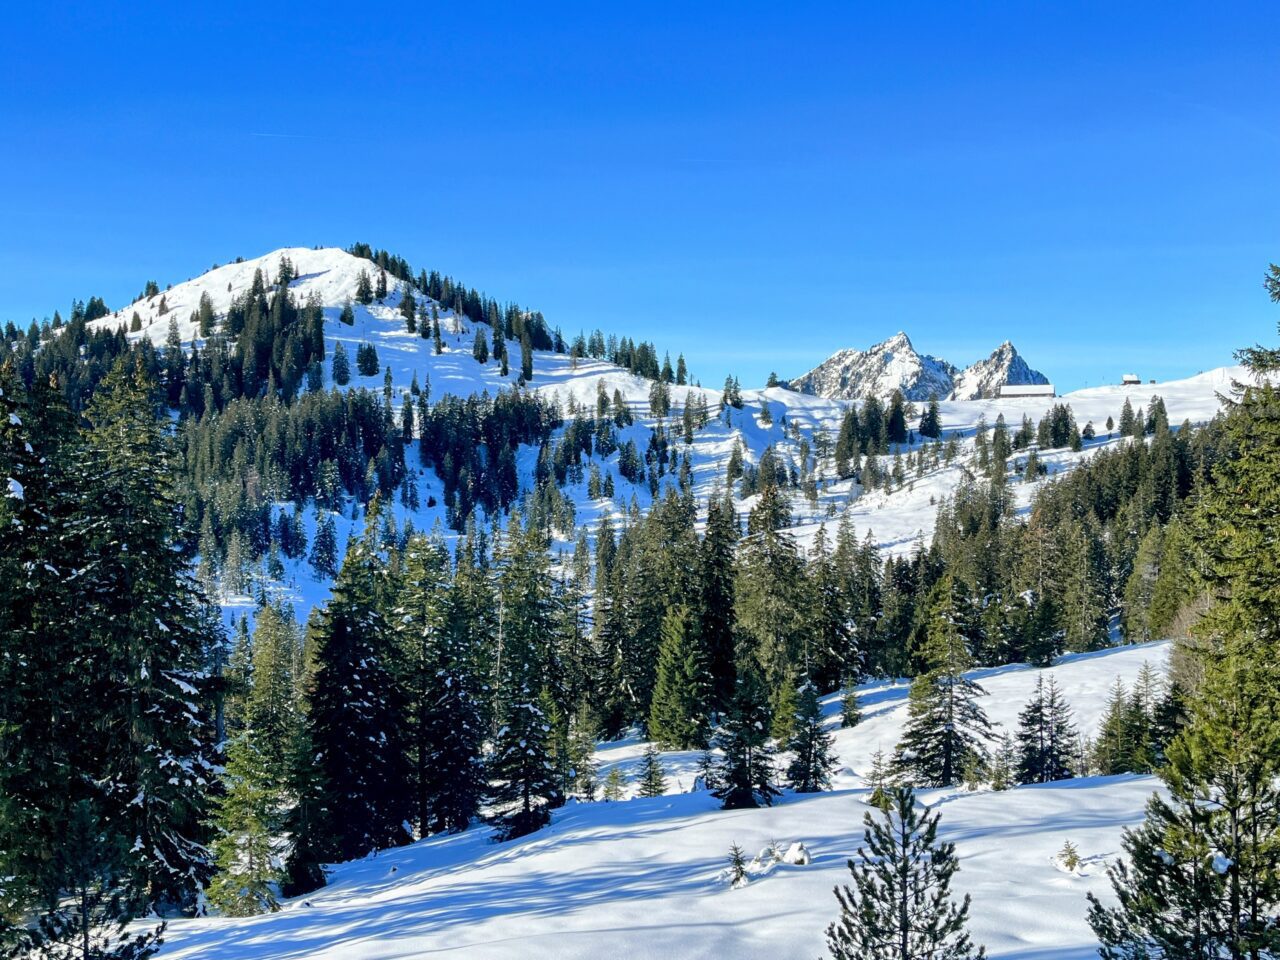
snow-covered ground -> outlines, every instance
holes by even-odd
[[[497,845],[486,827],[426,841],[334,868],[330,887],[287,903],[279,913],[248,919],[209,918],[171,921],[162,957],[207,960],[387,960],[443,956],[484,960],[488,958],[768,958],[812,957],[824,954],[824,929],[838,914],[832,886],[849,881],[845,864],[861,844],[870,755],[897,742],[906,714],[906,683],[876,683],[862,687],[863,723],[835,735],[841,768],[832,793],[784,797],[771,809],[722,812],[710,794],[690,790],[696,756],[665,754],[669,794],[661,798],[570,804],[555,814],[552,826],[521,840]],[[1097,950],[1085,921],[1086,891],[1108,897],[1105,864],[1119,854],[1122,829],[1140,820],[1154,777],[1085,778],[1003,791],[924,790],[919,799],[941,811],[941,837],[956,843],[961,865],[952,888],[972,896],[972,931],[993,957],[1029,960],[1085,960]],[[1051,669],[1083,732],[1094,733],[1116,676],[1132,684],[1145,661],[1162,668],[1168,645],[1148,644],[1065,658]],[[1042,671],[1018,665],[973,672],[989,694],[983,703],[999,733],[1011,727]],[[721,875],[734,842],[751,855],[769,846],[801,841],[814,857],[810,866],[776,864],[754,874],[745,888],[732,889]],[[644,743],[604,744],[599,754],[602,776],[615,764],[633,774]],[[1073,874],[1061,869],[1054,857],[1068,839],[1078,848],[1083,862]],[[838,703],[833,696],[824,703],[830,726],[838,725]]]
[[[436,356],[431,340],[409,333],[398,308],[404,284],[390,276],[386,301],[363,306],[354,301],[360,272],[377,278],[374,264],[335,248],[284,248],[251,260],[219,267],[94,322],[98,328],[116,329],[137,313],[142,325],[130,338],[146,337],[163,346],[171,318],[186,344],[199,337],[191,316],[207,293],[218,316],[224,314],[233,298],[249,289],[255,269],[271,283],[284,256],[292,262],[296,275],[290,286],[299,304],[317,296],[325,310],[326,357],[342,341],[352,365],[352,387],[383,388],[383,371],[390,367],[397,402],[416,377],[436,401],[445,393],[463,396],[512,388],[518,377],[519,344],[508,343],[513,368],[502,378],[496,361],[481,365],[471,356],[475,331],[469,321],[442,312],[444,352]],[[1108,443],[1105,420],[1118,419],[1126,396],[1137,410],[1157,394],[1164,399],[1171,423],[1205,422],[1220,409],[1220,398],[1245,371],[1230,366],[1166,383],[1089,388],[1057,398],[1017,398],[943,402],[940,407],[944,433],[960,440],[960,457],[894,490],[865,493],[851,481],[835,481],[831,462],[818,465],[818,499],[811,503],[798,493],[792,498],[793,534],[807,548],[823,522],[831,531],[846,512],[859,539],[868,535],[887,553],[905,553],[931,538],[939,500],[953,492],[968,472],[975,427],[983,416],[991,426],[1002,413],[1012,431],[1026,414],[1036,421],[1056,402],[1069,403],[1081,428],[1091,421],[1100,436],[1077,454],[1065,449],[1040,453],[1051,475],[1068,470]],[[800,444],[792,428],[814,448],[818,431],[834,441],[849,403],[776,388],[743,391],[744,407],[714,419],[722,389],[716,386],[672,386],[671,444],[690,454],[695,492],[700,504],[724,485],[725,471],[735,443],[741,444],[746,462],[754,465],[771,444],[792,466],[798,463]],[[657,422],[649,414],[650,382],[606,362],[584,359],[574,364],[567,355],[536,352],[530,388],[568,407],[570,400],[593,409],[600,381],[611,398],[617,389],[638,417],[635,425],[619,432],[619,443],[631,438],[642,453]],[[575,503],[577,525],[592,533],[605,515],[620,518],[634,498],[643,511],[653,500],[647,484],[635,485],[619,476],[617,452],[596,463],[614,478],[614,499],[590,500],[585,480],[564,490]],[[285,562],[285,580],[268,589],[294,602],[300,619],[328,594],[329,584],[304,562]],[[441,483],[430,470],[417,479],[422,506],[415,512],[393,503],[398,520],[425,531],[445,521]],[[679,415],[686,404],[703,396],[714,417],[687,448],[680,436]],[[376,346],[381,372],[364,378],[355,373],[355,351],[362,342]],[[517,458],[524,488],[530,487],[538,451],[526,447]],[[1026,508],[1038,484],[1013,482],[1016,505]],[[250,598],[224,597],[228,613],[253,611]],[[354,525],[349,511],[335,518],[340,546]],[[356,323],[348,327],[337,320],[344,304],[352,304]],[[316,517],[310,508],[304,520],[309,538],[314,534]],[[768,403],[773,423],[760,423],[761,403]],[[737,501],[744,518],[753,500]],[[410,449],[406,460],[416,468],[418,453]],[[330,365],[325,361],[325,386],[329,386]],[[676,483],[669,472],[662,483]],[[168,312],[159,313],[162,298]]]
[[[483,827],[335,867],[330,886],[269,916],[243,920],[213,918],[173,921],[162,956],[206,960],[298,960],[302,958],[517,957],[807,958],[823,954],[823,931],[837,913],[831,887],[848,879],[845,864],[861,841],[867,773],[876,750],[892,751],[905,720],[907,684],[886,682],[862,689],[863,723],[836,734],[840,766],[831,794],[785,797],[770,810],[723,812],[706,793],[692,792],[698,755],[664,754],[669,794],[661,799],[567,805],[549,828],[521,841],[496,845]],[[926,791],[920,799],[942,810],[942,835],[956,842],[962,862],[955,889],[973,896],[973,931],[995,957],[1054,960],[1092,957],[1095,949],[1084,917],[1086,891],[1106,895],[1104,863],[1119,852],[1121,829],[1139,821],[1153,778],[1121,777],[1084,779],[1005,792]],[[354,326],[337,321],[363,270],[374,276],[374,265],[338,250],[293,248],[215,270],[163,292],[169,315],[159,315],[159,296],[96,322],[113,330],[138,311],[144,335],[163,345],[172,316],[185,343],[199,335],[189,318],[206,292],[220,315],[259,269],[272,281],[283,254],[299,274],[291,285],[300,304],[314,293],[325,307],[327,354],[341,340],[352,361],[353,385],[381,389],[383,378],[354,376],[356,346],[371,342],[391,372],[397,399],[416,377],[435,399],[511,388],[519,365],[504,379],[494,361],[482,366],[473,359],[471,323],[442,313],[445,352],[436,356],[430,341],[408,332],[398,310],[401,284],[392,278],[385,302],[354,306]],[[1069,403],[1080,426],[1092,422],[1100,437],[1080,451],[1040,451],[1052,475],[1071,469],[1108,443],[1105,419],[1118,419],[1126,396],[1136,410],[1161,395],[1173,424],[1212,419],[1241,368],[1222,368],[1170,383],[1090,388],[1060,397],[942,402],[943,430],[959,440],[960,457],[893,490],[865,493],[820,464],[817,501],[793,497],[794,535],[807,546],[823,522],[833,530],[842,515],[887,552],[903,553],[931,537],[937,506],[969,474],[975,427],[1002,414],[1014,430],[1025,414],[1037,421],[1054,402]],[[744,390],[744,408],[714,419],[721,387],[672,386],[672,445],[690,455],[699,502],[723,487],[726,464],[736,443],[751,464],[772,444],[789,464],[797,463],[800,439],[834,438],[849,404],[780,389]],[[651,383],[604,362],[537,352],[529,390],[594,408],[598,383],[620,392],[638,419],[619,434],[643,450],[656,423],[647,409]],[[1145,661],[1161,666],[1168,648],[1158,644],[1067,658],[1053,669],[1084,734],[1093,734],[1115,677],[1132,682]],[[756,875],[744,889],[730,889],[720,875],[733,842],[752,854],[774,841],[784,847],[801,840],[815,858],[810,866],[776,865]],[[650,491],[620,478],[616,454],[596,462],[616,483],[614,500],[589,500],[585,482],[564,490],[576,505],[578,525],[592,533],[602,517],[652,503]],[[975,672],[988,693],[984,706],[997,727],[1012,728],[1039,671],[1011,666]],[[285,561],[285,579],[270,588],[296,604],[300,618],[330,590],[304,561]],[[429,471],[418,478],[422,509],[394,505],[398,520],[426,530],[442,520],[439,480]],[[646,744],[634,739],[601,745],[600,776],[617,766],[633,780]],[[678,429],[681,408],[702,395],[714,415],[686,449]],[[1072,875],[1052,860],[1067,839],[1079,848],[1084,864]],[[530,484],[537,451],[525,448],[517,459],[524,484]],[[1025,508],[1038,485],[1013,481],[1016,505]],[[339,545],[358,524],[348,508],[337,519]],[[250,598],[227,596],[227,614],[253,610]],[[824,705],[834,730],[839,706],[832,697]],[[761,403],[769,404],[772,424],[760,422]],[[304,521],[312,536],[317,516],[309,509]]]

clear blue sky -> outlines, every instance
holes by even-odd
[[[146,3],[11,6],[0,43],[0,318],[26,322],[94,294],[119,307],[150,278],[174,283],[217,263],[287,245],[372,243],[544,312],[567,332],[601,326],[683,351],[704,383],[736,372],[746,385],[801,372],[841,346],[864,346],[904,328],[922,351],[969,363],[1007,337],[1064,389],[1116,378],[1123,370],[1165,378],[1228,362],[1233,347],[1274,338],[1277,315],[1259,284],[1267,261],[1280,261],[1280,50],[1271,3],[922,4],[300,4],[290,9],[218,3],[206,14]]]

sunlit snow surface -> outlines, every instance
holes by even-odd
[[[664,754],[670,795],[660,799],[571,805],[557,812],[551,827],[521,841],[495,845],[485,827],[335,867],[330,886],[269,916],[244,920],[216,918],[172,921],[162,956],[207,960],[298,960],[302,958],[535,957],[791,958],[822,955],[824,927],[837,915],[831,888],[848,877],[844,864],[861,842],[866,773],[875,750],[891,751],[905,718],[906,684],[880,683],[862,690],[863,724],[836,734],[841,767],[832,794],[784,798],[771,810],[722,812],[706,793],[692,793],[697,755]],[[1088,778],[1006,792],[927,791],[921,798],[942,811],[942,836],[956,842],[962,861],[955,888],[973,895],[973,931],[993,956],[1041,960],[1083,960],[1096,954],[1084,916],[1086,891],[1105,895],[1104,863],[1118,853],[1122,827],[1139,822],[1153,778]],[[300,276],[292,286],[300,303],[316,292],[326,309],[326,351],[344,341],[356,385],[381,390],[384,378],[355,376],[355,347],[370,341],[392,373],[397,401],[416,374],[434,398],[510,388],[518,371],[519,344],[509,343],[514,372],[502,379],[495,361],[481,367],[471,356],[474,329],[444,313],[445,353],[435,356],[431,341],[408,333],[397,308],[401,284],[393,279],[386,303],[355,307],[354,327],[336,320],[370,263],[334,249],[291,248],[216,270],[164,292],[170,315],[159,316],[159,296],[96,322],[112,330],[138,311],[145,335],[163,345],[171,315],[188,344],[197,333],[189,318],[206,291],[220,314],[249,284],[257,266],[272,280],[283,253]],[[824,521],[832,534],[841,514],[888,552],[904,553],[930,538],[938,503],[963,480],[979,417],[992,424],[1001,412],[1014,430],[1025,412],[1035,421],[1055,402],[1069,402],[1080,426],[1091,421],[1101,437],[1079,453],[1055,451],[1040,454],[1052,474],[1068,470],[1106,444],[1106,418],[1118,419],[1126,395],[1136,410],[1160,394],[1173,424],[1212,419],[1242,368],[1223,368],[1171,383],[1088,388],[1055,400],[1031,398],[941,403],[943,427],[961,439],[961,457],[889,494],[860,492],[848,481],[823,483],[817,504],[793,497],[794,534],[806,548]],[[753,464],[771,443],[787,461],[799,455],[791,423],[807,438],[818,428],[834,437],[848,404],[776,389],[744,391],[745,407],[697,432],[692,448],[695,490],[701,503],[720,487],[735,439]],[[599,381],[622,394],[640,419],[620,435],[644,449],[655,421],[647,416],[650,383],[606,363],[537,353],[531,390],[593,408]],[[1166,646],[1149,644],[1069,659],[1053,669],[1083,732],[1092,736],[1115,677],[1132,682],[1144,662],[1163,664]],[[768,843],[800,840],[815,856],[811,867],[778,865],[736,891],[719,879],[732,842],[752,856]],[[1006,666],[975,673],[989,694],[984,705],[997,726],[1012,726],[1038,671]],[[578,523],[591,533],[604,515],[620,517],[633,497],[644,510],[652,500],[647,486],[634,486],[618,477],[616,453],[599,464],[615,476],[615,501],[589,501],[584,483],[565,490],[577,503]],[[286,578],[268,589],[295,604],[300,618],[328,596],[329,584],[302,561],[285,561]],[[417,478],[423,507],[411,515],[396,502],[396,517],[426,531],[443,518],[438,479],[428,470]],[[633,777],[645,745],[633,740],[602,746],[600,776],[617,764]],[[672,387],[674,445],[681,451],[679,410],[700,387]],[[1069,839],[1084,859],[1076,874],[1065,873],[1052,858]],[[337,521],[340,548],[358,525],[349,504]],[[527,488],[538,452],[526,447],[517,458]],[[228,616],[253,611],[249,597],[224,597]],[[1037,485],[1012,482],[1017,508],[1025,509]],[[709,383],[703,392],[715,413],[721,385]],[[773,425],[758,421],[762,401],[769,403]],[[834,727],[838,706],[832,697],[825,706]],[[310,538],[317,518],[309,510],[304,521]],[[744,516],[753,501],[737,502]]]
[[[443,956],[463,958],[791,958],[823,955],[823,931],[838,913],[832,887],[849,879],[845,863],[861,842],[870,754],[895,743],[906,714],[907,684],[879,683],[863,687],[864,723],[836,733],[841,768],[833,793],[784,797],[771,809],[723,812],[706,792],[566,806],[555,814],[552,826],[522,840],[497,845],[486,827],[434,839],[334,868],[330,887],[288,903],[276,914],[250,919],[172,920],[162,957],[208,960],[290,960],[307,957],[362,960]],[[1065,960],[1096,955],[1085,917],[1087,891],[1106,897],[1105,863],[1119,853],[1122,827],[1136,823],[1157,781],[1148,776],[1081,779],[1002,792],[924,791],[920,799],[942,812],[941,837],[956,843],[961,863],[954,890],[972,895],[972,932],[994,957]],[[1094,732],[1116,676],[1131,684],[1145,661],[1161,668],[1168,653],[1164,643],[1067,658],[1051,669],[1084,731]],[[1011,726],[1042,671],[1012,666],[973,673],[989,694],[984,704],[999,733]],[[802,840],[815,859],[806,867],[779,864],[741,889],[731,889],[720,875],[733,842],[752,855],[772,842],[785,846]],[[634,775],[644,744],[629,742],[600,749],[601,776],[615,763]],[[695,755],[664,755],[669,791],[691,788]],[[1078,848],[1083,862],[1074,874],[1065,872],[1053,858],[1068,839]],[[838,722],[838,702],[829,697],[824,707],[833,730]]]

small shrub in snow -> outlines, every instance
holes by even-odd
[[[1074,873],[1079,866],[1081,861],[1078,849],[1071,841],[1067,840],[1057,855],[1057,861],[1065,871]]]
[[[729,867],[727,873],[729,882],[732,888],[736,889],[745,886],[748,880],[745,857],[741,848],[735,842],[731,847],[731,851],[729,859]]]

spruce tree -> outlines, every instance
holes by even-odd
[[[687,607],[680,605],[669,608],[663,618],[656,681],[649,717],[649,736],[669,749],[685,750],[706,746],[707,728],[706,705],[710,695],[710,681],[703,652]]]
[[[786,748],[793,754],[787,773],[788,785],[798,793],[817,792],[830,789],[831,773],[837,763],[832,755],[833,737],[825,731],[817,691],[812,683],[806,681],[801,687],[798,696],[793,736]]]
[[[1274,922],[1280,907],[1280,681],[1275,657],[1262,661],[1253,658],[1249,640],[1233,639],[1210,662],[1188,726],[1168,748],[1168,763],[1160,772],[1168,795],[1154,794],[1148,803],[1145,823],[1126,832],[1123,843],[1127,857],[1107,870],[1118,904],[1108,908],[1090,894],[1089,921],[1101,943],[1100,954],[1108,960],[1148,957],[1190,958],[1268,958],[1280,950],[1280,927]]]
[[[140,366],[123,357],[100,385],[86,412],[91,428],[85,462],[87,554],[95,559],[79,578],[74,628],[82,640],[86,702],[93,703],[98,722],[78,739],[91,755],[82,758],[81,775],[100,784],[102,821],[128,839],[135,880],[147,889],[153,902],[189,904],[208,875],[208,850],[198,841],[213,767],[208,756],[212,730],[203,692],[209,690],[208,653],[220,637],[211,636],[186,560],[177,549],[180,509],[173,492],[172,447],[153,405],[155,385]]]
[[[550,810],[558,803],[559,795],[552,763],[547,748],[549,724],[528,683],[524,682],[511,693],[488,765],[497,839],[505,841],[527,835],[550,823]]]
[[[394,676],[396,651],[384,613],[389,602],[387,569],[376,544],[380,509],[375,497],[365,518],[365,533],[351,542],[328,603],[318,612],[313,633],[313,669],[308,694],[307,719],[316,768],[326,791],[333,859],[353,859],[377,849],[400,845],[413,839],[402,826],[411,816],[410,774],[403,742],[403,698]]]
[[[978,700],[986,691],[963,674],[973,663],[965,638],[960,631],[954,587],[949,574],[940,582],[935,590],[928,630],[925,653],[931,669],[915,678],[910,689],[907,725],[896,751],[896,761],[903,774],[919,786],[949,786],[957,783],[968,758],[985,756],[984,741],[990,737],[990,724]]]
[[[331,363],[332,382],[338,386],[346,386],[350,381],[350,368],[346,350],[342,342],[338,341],[335,345]]]
[[[666,782],[660,756],[655,744],[651,743],[646,746],[643,756],[639,778],[639,789],[638,796],[645,798],[651,798],[663,796],[666,791]]]
[[[966,930],[970,900],[967,894],[958,907],[951,899],[950,884],[959,866],[953,844],[937,841],[939,815],[918,809],[911,788],[897,786],[886,791],[886,803],[879,817],[864,814],[865,844],[847,864],[855,884],[835,889],[841,910],[841,918],[827,929],[827,941],[831,955],[838,960],[966,960],[985,956],[984,948],[974,946]]]
[[[1037,679],[1034,695],[1020,713],[1017,737],[1018,747],[1018,778],[1020,783],[1046,783],[1073,777],[1072,751],[1076,733],[1070,718],[1070,709],[1063,698],[1052,675],[1046,684],[1041,674]]]
[[[405,736],[414,787],[414,822],[421,834],[464,830],[478,810],[483,788],[480,754],[482,731],[466,635],[455,627],[449,556],[444,542],[437,537],[428,538],[419,534],[410,539],[405,549],[404,570],[396,612],[399,676],[406,703]]]
[[[210,901],[227,915],[242,916],[275,910],[278,906],[275,891],[283,877],[284,850],[281,840],[289,804],[293,738],[298,721],[294,668],[299,656],[297,635],[290,615],[268,605],[257,612],[254,634],[252,674],[244,712],[244,725],[228,749],[224,793],[215,799],[215,856],[218,872],[208,891]]]
[[[773,752],[768,739],[769,720],[766,695],[763,682],[754,668],[748,666],[740,672],[737,687],[725,721],[715,737],[715,745],[722,753],[721,763],[716,773],[717,786],[713,792],[725,809],[748,808],[771,804],[778,791],[774,783]]]
[[[146,909],[138,891],[128,885],[128,860],[123,839],[106,828],[88,800],[80,800],[72,807],[54,867],[65,892],[44,905],[36,915],[33,926],[6,930],[6,923],[0,918],[0,955],[15,958],[49,958],[53,960],[144,960],[160,950],[166,925],[162,922],[150,931],[130,932],[130,923]]]

